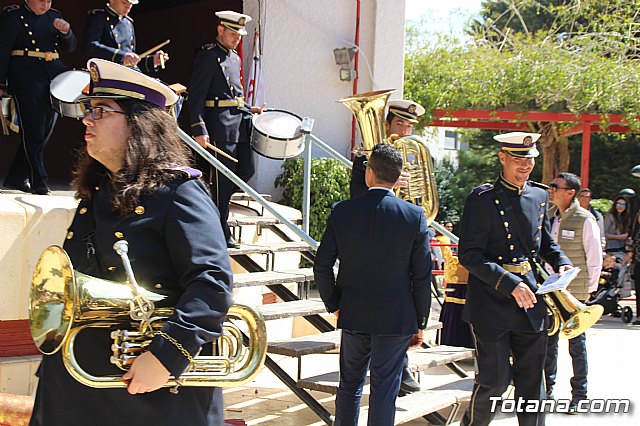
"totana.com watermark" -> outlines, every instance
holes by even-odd
[[[571,400],[565,399],[537,401],[539,400],[526,400],[520,397],[517,401],[512,399],[503,399],[500,397],[490,397],[491,405],[491,412],[495,412],[499,410],[503,413],[512,413],[516,412],[525,413],[545,412],[552,413],[568,413],[571,404]],[[631,407],[631,403],[629,399],[592,399],[578,401],[575,412],[579,413],[628,413]]]

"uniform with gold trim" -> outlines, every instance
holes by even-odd
[[[216,158],[243,180],[248,181],[254,174],[253,156],[250,141],[251,111],[244,105],[243,88],[241,73],[241,60],[236,51],[228,49],[217,40],[217,42],[205,45],[196,52],[189,89],[189,96],[187,100],[191,125],[191,133],[195,136],[209,135],[210,143],[236,158],[238,162],[232,162],[223,156],[215,154]],[[223,229],[228,240],[232,239],[227,223],[229,212],[229,202],[236,186],[225,177],[221,175],[204,160],[198,156],[198,166],[204,173],[211,186],[211,193],[220,211]],[[252,19],[249,16],[229,11],[216,13],[222,25],[235,25],[231,29],[242,35],[246,33],[243,26]],[[234,246],[235,242],[230,242],[230,247]]]
[[[91,58],[99,58],[122,64],[125,53],[136,52],[136,39],[133,19],[127,15],[121,17],[108,3],[104,9],[93,9],[88,12],[86,25],[83,40],[83,48],[86,55]],[[154,65],[154,55],[150,54],[142,58],[137,66],[144,72],[154,72],[158,70]]]
[[[60,12],[52,8],[43,14],[37,16],[24,1],[21,5],[6,6],[0,16],[0,89],[7,90],[13,96],[20,121],[20,136],[24,149],[19,149],[4,182],[5,186],[27,192],[31,189],[42,194],[48,193],[47,174],[44,164],[43,153],[54,126],[56,117],[51,105],[49,92],[51,79],[66,69],[60,58],[60,53],[73,51],[76,46],[76,38],[71,28],[67,34],[63,34],[53,26],[54,19],[64,19]]]
[[[229,257],[216,209],[200,177],[200,171],[183,166],[169,166],[156,172],[167,177],[164,183],[142,193],[138,202],[125,213],[114,211],[113,194],[116,185],[110,171],[101,164],[96,164],[87,177],[91,193],[83,195],[67,233],[64,245],[75,270],[99,278],[121,283],[128,279],[120,257],[113,249],[114,242],[127,240],[132,270],[140,286],[167,298],[155,303],[156,307],[173,307],[174,311],[147,348],[173,376],[179,377],[202,348],[202,355],[211,355],[211,342],[221,335],[223,322],[232,303],[232,274]],[[44,356],[39,371],[39,379],[31,426],[72,426],[79,425],[108,426],[122,423],[160,425],[219,426],[223,424],[222,388],[181,386],[177,395],[167,387],[135,395],[128,394],[127,389],[90,388],[75,380],[63,365],[62,350],[54,354]],[[91,59],[88,65],[92,78],[89,98],[135,99],[144,94],[145,102],[167,108],[177,102],[177,96],[165,85],[141,73],[105,60]],[[79,333],[74,350],[78,363],[88,372],[95,375],[122,375],[123,371],[110,363],[111,347],[110,329],[90,328]],[[125,84],[129,87],[130,94],[112,96],[109,89]]]
[[[500,176],[493,184],[485,184],[474,189],[466,200],[460,227],[459,262],[470,271],[463,319],[471,324],[475,342],[479,369],[470,407],[461,424],[485,425],[490,422],[494,414],[490,412],[491,403],[489,397],[502,395],[513,377],[516,390],[515,397],[538,401],[541,397],[542,374],[546,347],[546,305],[540,296],[534,306],[527,310],[519,307],[511,294],[519,283],[524,283],[535,293],[538,285],[528,260],[530,256],[542,259],[555,268],[572,264],[551,237],[549,220],[547,216],[548,196],[545,185],[528,180],[521,189]],[[512,156],[530,158],[538,155],[534,140],[526,134],[515,133],[495,137],[507,136],[508,142],[501,143],[501,149]],[[537,425],[543,418],[543,413],[518,413],[519,425]],[[523,239],[534,253],[528,253],[519,238]],[[513,367],[508,363],[511,355],[514,359]],[[522,233],[518,239],[516,228]]]

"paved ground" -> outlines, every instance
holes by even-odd
[[[626,414],[583,414],[573,416],[559,413],[547,415],[546,424],[553,426],[576,425],[587,426],[594,425],[640,425],[640,410],[634,410],[634,405],[640,404],[640,392],[636,389],[640,381],[640,369],[634,361],[640,354],[640,327],[622,323],[620,318],[605,316],[598,324],[588,331],[589,383],[589,396],[591,400],[600,399],[625,398],[631,400],[631,412]],[[250,425],[306,426],[323,424],[314,413],[296,398],[278,379],[265,369],[251,385],[247,387],[225,390],[226,419],[243,418]],[[556,398],[570,398],[571,362],[565,342],[561,341],[559,361],[558,380],[556,391]],[[337,355],[311,355],[303,359],[303,375],[310,375],[322,373],[337,368]],[[423,385],[437,386],[455,378],[445,367],[430,370],[421,379]],[[492,425],[503,426],[517,426],[515,414],[505,413],[497,415]],[[334,412],[334,398],[329,394],[313,393],[329,411]],[[294,375],[297,365],[294,359],[278,358],[280,363],[290,374]],[[419,419],[411,422],[406,425],[427,425],[426,421]],[[468,363],[462,366],[470,372],[474,369],[473,365]]]

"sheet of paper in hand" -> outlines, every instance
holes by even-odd
[[[567,287],[573,279],[577,276],[581,269],[576,267],[571,269],[566,272],[561,276],[557,273],[550,275],[538,289],[535,294],[545,294],[557,290],[563,289]]]

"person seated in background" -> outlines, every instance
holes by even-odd
[[[620,269],[617,263],[614,255],[610,254],[606,254],[603,260],[603,267],[600,274],[600,278],[598,284],[598,288],[596,292],[591,295],[599,293],[602,289],[607,288],[612,288],[617,285]]]

